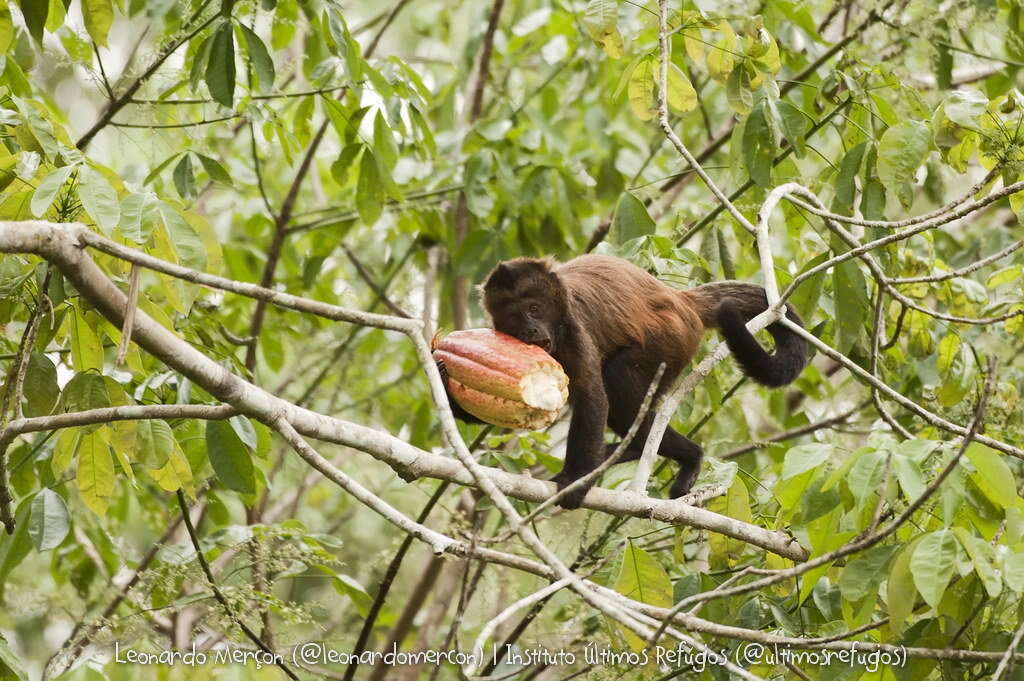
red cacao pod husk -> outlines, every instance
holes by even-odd
[[[449,393],[465,411],[488,423],[502,427],[532,430],[542,429],[555,421],[568,398],[568,378],[559,363],[540,347],[528,344],[504,333],[484,328],[455,331],[439,340],[436,336],[432,344],[434,359],[443,361],[447,371]]]

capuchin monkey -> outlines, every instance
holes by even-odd
[[[671,384],[695,353],[706,329],[717,327],[746,376],[767,387],[779,387],[794,382],[808,361],[806,342],[778,322],[766,328],[775,340],[775,353],[769,354],[746,328],[745,323],[768,308],[763,286],[735,281],[712,282],[687,291],[670,288],[639,267],[623,259],[601,255],[584,255],[561,264],[552,259],[517,258],[499,263],[482,284],[483,303],[495,329],[546,350],[561,364],[569,379],[569,400],[573,407],[563,470],[553,478],[560,490],[598,467],[616,448],[604,442],[606,424],[621,437],[629,430],[661,362],[667,364],[658,394]],[[703,448],[672,428],[667,428],[657,453],[679,463],[679,471],[669,493],[674,499],[688,492],[699,474]],[[639,459],[654,417],[648,414],[620,461]],[[586,494],[586,486],[563,496],[558,504],[567,509],[578,508]],[[468,422],[481,422],[463,410],[450,398],[455,415]],[[801,318],[790,308],[786,318],[802,326]]]

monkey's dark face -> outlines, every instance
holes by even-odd
[[[536,345],[553,355],[558,351],[562,336],[567,303],[565,288],[546,260],[521,258],[500,263],[490,274],[483,285],[484,304],[491,318],[494,329],[530,344]]]

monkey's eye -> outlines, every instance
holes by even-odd
[[[529,315],[535,315],[539,314],[540,310],[540,306],[535,303],[531,303],[528,308]]]

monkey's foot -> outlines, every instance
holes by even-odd
[[[682,466],[669,492],[671,498],[678,498],[690,492],[699,474],[699,467],[694,467],[690,470]]]
[[[589,488],[588,486],[582,486],[558,497],[557,505],[568,510],[580,508]],[[559,493],[578,478],[567,474],[563,471],[554,477],[552,481],[556,483]]]

